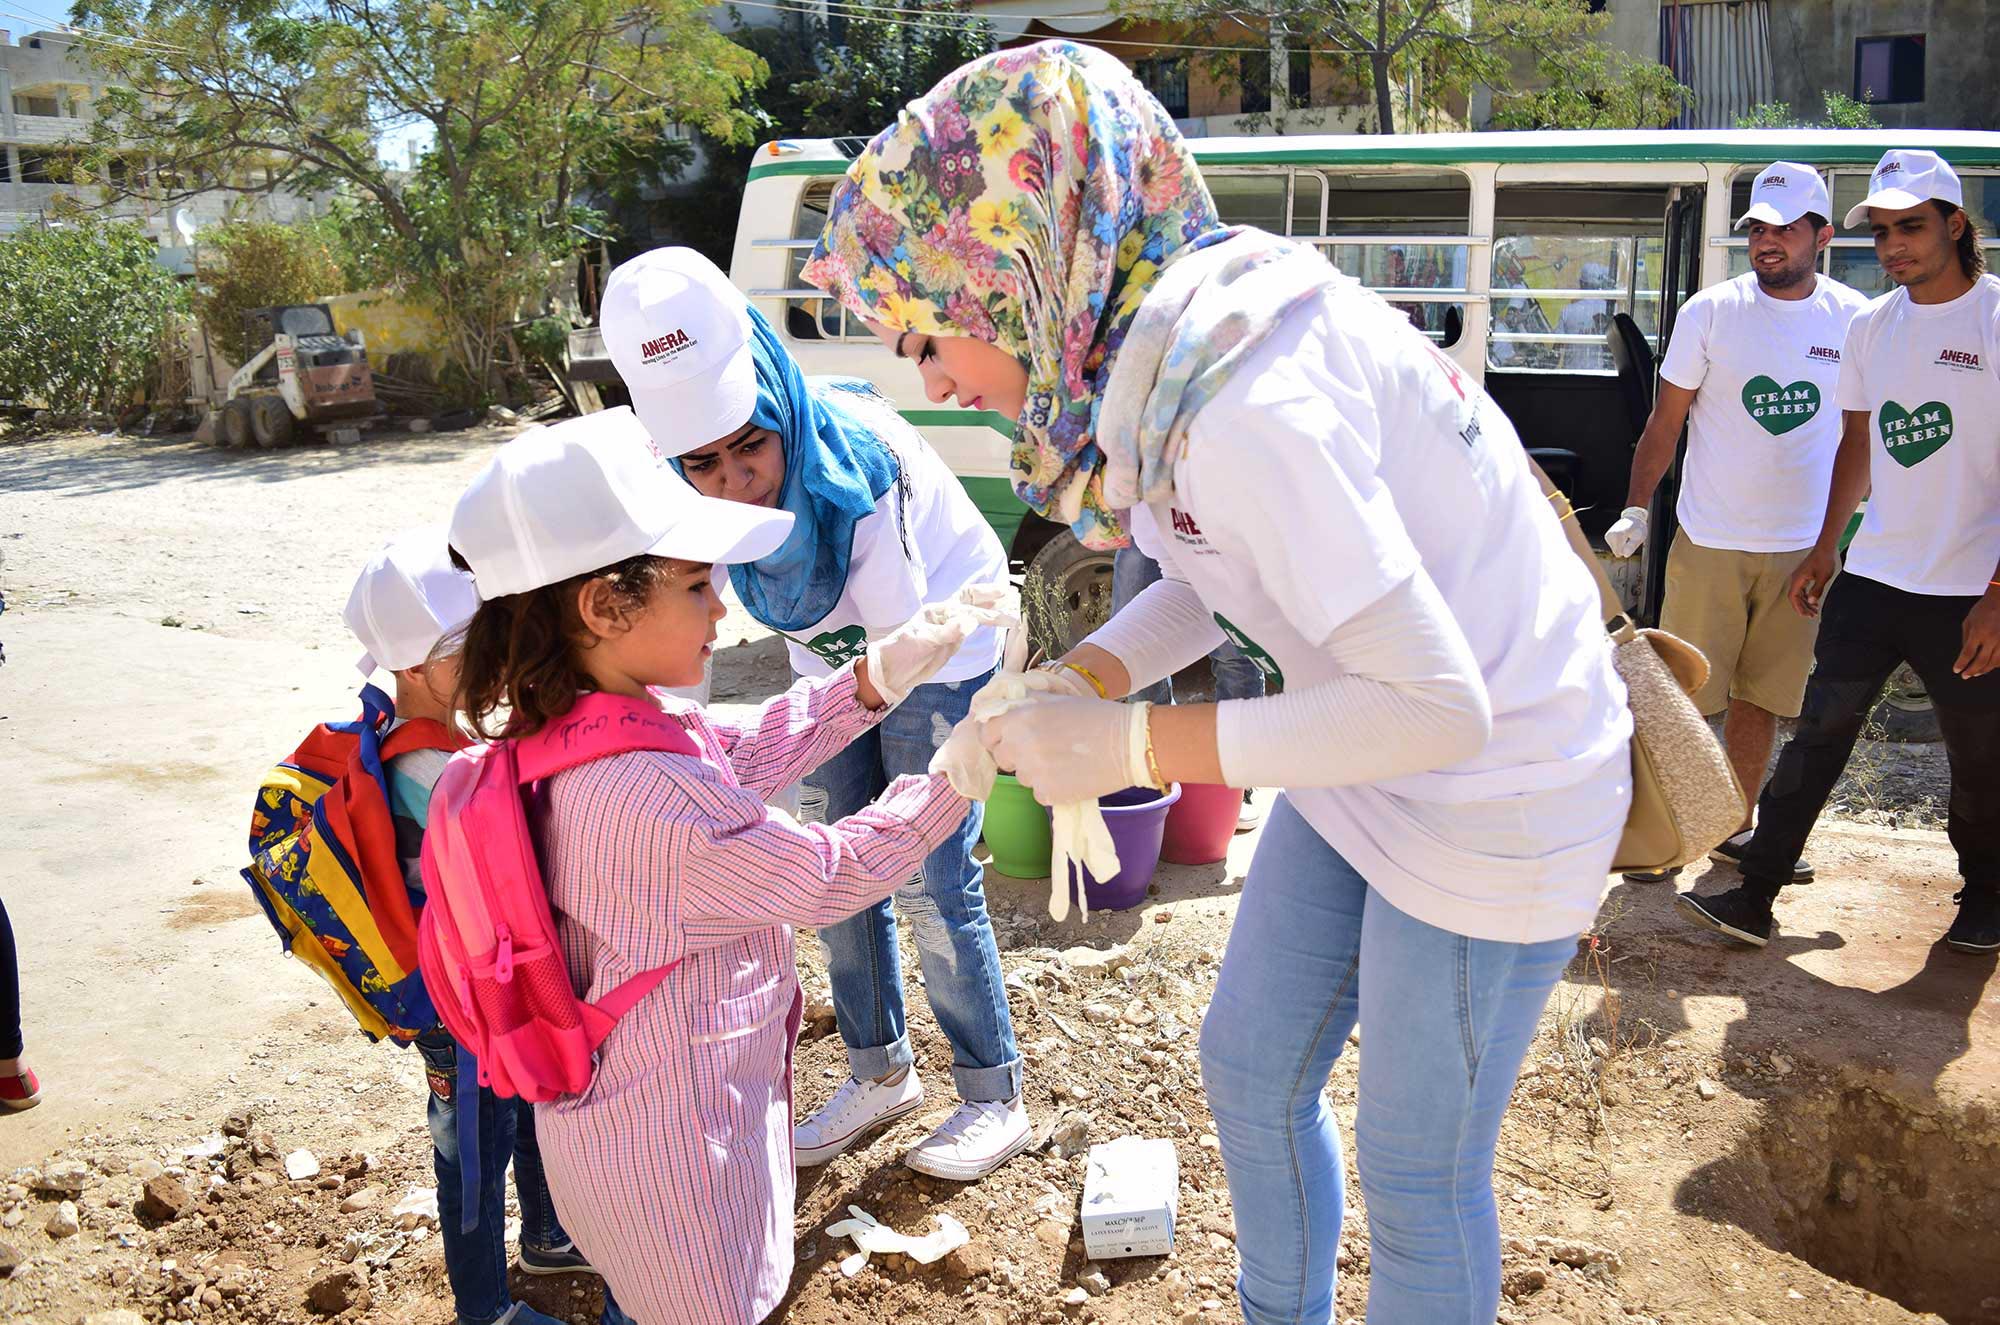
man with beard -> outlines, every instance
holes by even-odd
[[[1662,627],[1699,647],[1711,663],[1710,679],[1693,699],[1707,717],[1726,713],[1724,736],[1730,762],[1748,798],[1755,796],[1772,751],[1778,719],[1798,716],[1811,662],[1816,623],[1792,611],[1786,597],[1789,579],[1818,534],[1841,430],[1833,399],[1848,322],[1867,302],[1862,294],[1816,271],[1818,258],[1833,237],[1827,188],[1813,167],[1780,160],[1759,174],[1740,227],[1748,226],[1749,273],[1694,294],[1682,308],[1663,361],[1655,407],[1635,451],[1625,509],[1605,537],[1614,555],[1631,556],[1646,542],[1649,501],[1672,461],[1684,423],[1691,426],[1677,511],[1680,527],[1668,555]],[[1750,820],[1711,857],[1736,864],[1750,835]],[[1810,865],[1800,859],[1792,871],[1799,882],[1811,877]]]
[[[1899,286],[1854,317],[1843,347],[1836,397],[1844,427],[1817,541],[1793,572],[1787,593],[1800,616],[1822,618],[1803,715],[1760,800],[1757,830],[1740,857],[1743,885],[1720,894],[1677,898],[1688,918],[1751,946],[1764,947],[1773,927],[1773,904],[1848,758],[1878,694],[1892,671],[1906,661],[1924,682],[1936,712],[1952,775],[1947,831],[1965,884],[1945,944],[1973,955],[2000,951],[2000,369],[2000,281],[1986,272],[1977,227],[1963,209],[1961,184],[1949,165],[1929,151],[1891,150],[1877,164],[1867,197],[1847,214],[1846,226],[1869,225],[1882,268]],[[1837,584],[1834,580],[1839,537],[1864,495],[1869,503]]]

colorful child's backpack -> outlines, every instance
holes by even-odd
[[[542,1103],[586,1090],[592,1077],[594,1052],[621,1017],[658,984],[679,962],[633,975],[595,1005],[578,1000],[560,950],[546,886],[525,815],[526,790],[562,770],[602,758],[638,750],[660,750],[699,758],[696,740],[678,721],[647,702],[590,692],[565,715],[530,737],[468,749],[453,757],[434,790],[421,860],[428,902],[420,922],[421,969],[445,1027],[478,1064],[478,1083],[501,1096]]]
[[[251,863],[242,873],[290,955],[305,962],[330,984],[370,1038],[406,1043],[438,1023],[418,967],[417,915],[423,900],[412,897],[398,859],[385,765],[396,755],[416,749],[457,750],[467,743],[433,720],[412,720],[389,732],[395,716],[391,699],[372,684],[362,690],[363,715],[354,722],[321,724],[265,778],[255,801],[249,837]]]

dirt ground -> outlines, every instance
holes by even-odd
[[[58,1325],[169,1321],[448,1323],[451,1317],[434,1226],[422,1077],[415,1055],[368,1044],[308,972],[288,962],[237,874],[253,785],[311,722],[350,711],[356,649],[337,617],[356,564],[389,531],[445,516],[450,500],[503,433],[487,430],[274,453],[229,454],[176,440],[81,437],[0,443],[0,643],[0,885],[22,949],[28,1055],[46,1082],[42,1107],[0,1120],[0,1320]],[[1762,954],[1734,950],[1676,920],[1667,888],[1618,883],[1546,1018],[1505,1127],[1496,1184],[1507,1245],[1502,1321],[1514,1325],[2000,1322],[2000,1003],[1992,963],[1942,948],[1956,870],[1934,817],[1944,784],[1934,749],[1875,748],[1811,845],[1819,880],[1786,896],[1779,938]],[[976,1186],[935,1182],[902,1168],[899,1154],[947,1111],[949,1051],[919,998],[910,1011],[931,1104],[862,1149],[801,1177],[795,1292],[775,1319],[799,1325],[896,1319],[998,1325],[1234,1321],[1234,1230],[1194,1047],[1255,835],[1242,836],[1223,865],[1164,869],[1143,908],[1051,923],[1043,882],[989,879],[1034,1117],[1049,1141]],[[1181,1165],[1176,1250],[1168,1257],[1087,1262],[1077,1226],[1085,1144],[1126,1134],[1171,1138]],[[880,1257],[850,1280],[827,1228],[852,1203],[913,1234],[945,1211],[970,1229],[971,1245],[930,1267]],[[717,702],[740,706],[783,686],[782,651],[736,614],[717,653]],[[796,1066],[800,1107],[822,1102],[844,1070],[814,943],[800,944],[812,1013]],[[1350,1174],[1338,1319],[1364,1316],[1369,1252],[1365,1210]],[[543,1311],[594,1321],[594,1280],[556,1277],[516,1283]],[[1350,1139],[1364,1026],[1327,1089]]]

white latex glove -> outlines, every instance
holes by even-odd
[[[1100,796],[1136,785],[1151,785],[1146,746],[1150,705],[1056,696],[1018,705],[981,723],[981,740],[1001,768],[1013,771],[1042,804],[1052,806],[1095,800]]]
[[[1097,689],[1077,670],[1052,664],[1044,664],[1028,674],[1030,690],[1045,692],[1051,695],[1090,699],[1099,699]]]
[[[981,737],[981,721],[1002,702],[1019,703],[1020,699],[982,703],[976,698],[973,710],[955,728],[933,756],[928,772],[945,775],[956,793],[969,800],[984,801],[990,798],[999,767]],[[1066,670],[1061,674],[1040,670],[1012,675],[1009,688],[1017,688],[1025,695],[1073,696],[1066,676],[1084,688],[1084,697],[1095,698],[1095,694],[1083,679]]]
[[[1648,534],[1649,516],[1647,508],[1632,506],[1621,511],[1621,518],[1608,528],[1605,535],[1607,548],[1617,557],[1624,558],[1632,556],[1644,546]]]
[[[866,654],[868,678],[889,707],[895,706],[949,663],[973,632],[985,626],[1011,627],[1018,624],[1018,616],[1000,606],[1013,591],[1006,586],[999,586],[1000,596],[991,592],[992,586],[967,586],[953,600],[928,606],[909,622],[868,645]]]

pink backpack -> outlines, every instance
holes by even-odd
[[[627,980],[594,1005],[577,999],[560,951],[544,878],[527,825],[524,803],[527,788],[565,769],[608,756],[639,750],[661,750],[699,758],[695,739],[680,722],[646,702],[593,692],[535,735],[468,749],[451,758],[433,793],[421,860],[427,896],[421,915],[418,952],[425,985],[445,1027],[478,1064],[478,1082],[502,1096],[543,1103],[587,1089],[594,1069],[593,1054],[618,1021],[680,963],[645,971]]]

